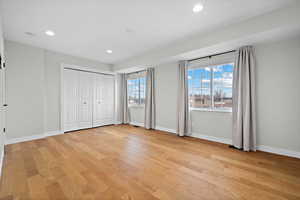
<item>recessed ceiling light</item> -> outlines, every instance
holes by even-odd
[[[45,34],[49,36],[54,36],[56,34],[51,30],[47,30],[46,29]]]
[[[112,52],[112,50],[106,50],[106,53],[111,54]]]
[[[194,4],[193,11],[194,13],[198,13],[202,11],[204,7],[203,4],[199,3],[195,5]]]

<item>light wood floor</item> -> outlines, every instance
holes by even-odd
[[[300,199],[300,160],[261,152],[247,153],[231,149],[224,145],[191,138],[180,138],[174,135],[159,131],[152,131],[125,125],[110,126],[74,132],[48,138],[6,146],[6,152],[0,187],[0,199],[34,199],[39,200],[50,199],[54,200],[61,199],[67,199],[71,200],[78,199],[117,199],[130,200],[157,199],[176,200],[193,199],[197,200],[232,199],[251,199],[256,200],[271,199]]]

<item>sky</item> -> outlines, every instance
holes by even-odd
[[[210,85],[211,73],[213,73],[214,85],[214,91],[218,90],[223,92],[226,98],[227,97],[232,97],[232,86],[233,68],[233,64],[227,64],[223,65],[216,66],[209,68],[210,67],[203,68],[191,69],[188,71],[188,75],[189,93],[192,94],[200,94],[209,95],[210,93]]]

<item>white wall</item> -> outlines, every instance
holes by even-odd
[[[258,143],[264,145],[292,150],[300,152],[300,108],[299,104],[300,94],[300,37],[297,38],[264,45],[259,45],[256,47],[257,63],[257,98],[258,132]]]
[[[258,145],[262,145],[270,147],[300,152],[300,109],[299,105],[300,93],[300,37],[296,38],[269,43],[263,44],[255,45],[255,49],[257,60],[257,95]],[[158,127],[162,127],[174,131],[176,130],[176,114],[177,92],[178,79],[177,62],[158,65],[155,69],[156,71],[156,95],[157,111],[156,122]],[[214,138],[226,139],[224,141],[230,142],[232,129],[232,113],[208,112],[192,111],[192,126],[193,136],[196,137],[203,135]]]
[[[144,123],[144,115],[145,111],[144,107],[138,106],[132,106],[134,107],[129,107],[129,110],[130,122],[136,125],[141,125],[141,127]]]
[[[232,115],[231,113],[223,112],[210,112],[192,111],[191,113],[192,125],[192,136],[194,137],[209,136],[218,138],[229,141],[231,140],[232,128]]]
[[[155,89],[156,95],[156,127],[163,127],[168,129],[172,129],[176,130],[177,123],[176,119],[177,105],[177,99],[178,77],[178,72],[177,63],[173,62],[175,63],[170,63],[164,64],[155,68],[155,81],[156,91]]]
[[[6,42],[5,44],[6,48],[5,50],[7,61],[7,102],[9,106],[7,110],[7,129],[6,138],[13,138],[31,135],[42,134],[44,130],[44,66],[44,53],[42,49],[32,47],[24,45],[19,45],[18,43]]]
[[[3,155],[4,147],[4,141],[5,137],[4,136],[3,129],[5,126],[5,111],[3,105],[5,102],[5,72],[6,71],[2,70],[0,72],[0,176],[1,174],[2,160],[1,156]],[[0,53],[4,58],[4,42],[3,35],[2,26],[1,15],[0,18]]]
[[[5,41],[7,61],[7,101],[9,105],[7,115],[7,132],[6,137],[9,139],[42,134],[51,131],[60,131],[60,64],[62,63],[94,68],[106,71],[111,71],[111,66],[109,65],[98,62],[57,53],[23,44],[10,41]]]

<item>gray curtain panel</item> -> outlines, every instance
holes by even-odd
[[[145,114],[144,127],[147,129],[155,129],[155,107],[155,85],[154,80],[155,73],[154,68],[148,68],[146,71],[146,89],[145,108]]]
[[[237,52],[233,78],[233,146],[239,149],[246,151],[256,151],[256,125],[255,88],[255,58],[253,48],[250,46],[240,48]]]
[[[185,136],[189,134],[189,111],[188,92],[188,76],[187,72],[188,68],[188,62],[186,61],[180,61],[179,64],[179,84],[178,88],[177,117],[177,135],[181,136]]]
[[[129,123],[129,114],[128,107],[127,88],[127,75],[125,74],[117,74],[116,77],[116,122],[118,123],[125,124]]]

